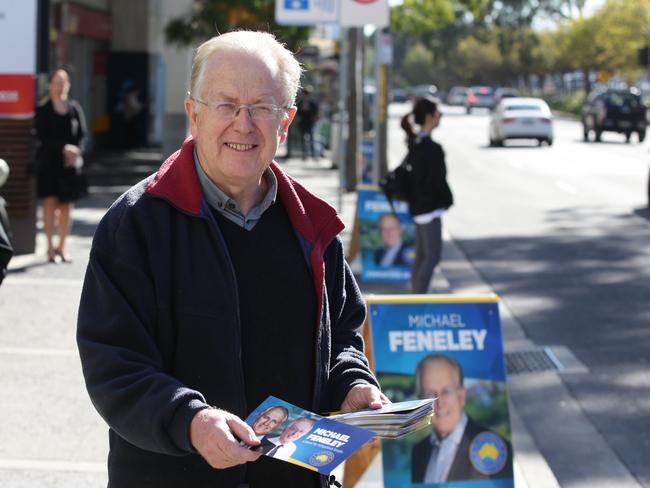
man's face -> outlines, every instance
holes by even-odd
[[[400,223],[398,219],[392,216],[385,216],[380,221],[380,228],[381,236],[382,240],[386,246],[390,247],[398,243],[401,239],[401,227]]]
[[[438,362],[431,362],[426,364],[423,370],[421,379],[423,395],[426,398],[438,396],[437,408],[431,422],[434,429],[437,433],[439,437],[443,438],[450,434],[460,420],[464,411],[466,392],[465,388],[460,386],[457,372],[449,364]]]
[[[280,409],[276,408],[272,408],[258,416],[254,423],[252,428],[256,435],[261,436],[265,435],[273,430],[283,422],[285,418],[284,412]]]
[[[263,173],[273,160],[279,144],[285,140],[288,128],[295,114],[295,108],[277,113],[277,118],[270,120],[254,120],[243,107],[233,119],[219,118],[209,106],[199,105],[199,113],[194,112],[198,102],[188,99],[184,104],[190,120],[191,133],[196,142],[200,162],[206,172],[214,182],[228,189],[238,190],[256,187]],[[286,104],[279,85],[268,66],[257,57],[239,52],[226,52],[214,53],[206,62],[204,76],[200,93],[192,93],[192,96],[208,103],[225,102],[240,104],[254,104],[263,103],[281,106]]]
[[[295,441],[300,438],[307,433],[312,428],[313,422],[307,419],[298,419],[291,423],[282,433],[280,437],[280,444],[286,444]]]

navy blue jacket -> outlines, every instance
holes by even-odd
[[[223,237],[202,193],[193,160],[194,141],[190,138],[161,167],[157,173],[130,189],[113,204],[98,226],[93,241],[79,309],[77,338],[85,380],[92,402],[110,427],[109,486],[168,487],[187,486],[236,486],[243,476],[244,466],[214,471],[192,448],[189,436],[191,417],[211,404],[245,418],[257,405],[246,405],[240,354],[239,312],[236,279]],[[278,180],[278,199],[285,207],[310,267],[318,306],[312,326],[317,329],[315,348],[316,364],[311,408],[315,412],[338,409],[349,389],[359,383],[378,384],[368,366],[359,329],[365,318],[365,304],[344,256],[338,233],[344,228],[333,207],[313,195],[274,164],[270,165]]]

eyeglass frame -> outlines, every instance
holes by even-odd
[[[443,388],[442,388],[440,392],[436,391],[426,391],[426,397],[434,397],[438,399],[443,398],[449,398],[457,392],[465,388],[462,386],[448,386]]]
[[[187,91],[187,95],[189,99],[197,103],[204,105],[212,110],[217,116],[219,118],[223,120],[234,120],[239,114],[242,108],[245,108],[251,120],[263,121],[274,120],[278,120],[277,114],[282,111],[286,111],[291,108],[270,103],[248,104],[239,104],[232,102],[227,102],[223,101],[217,102],[210,102],[202,100],[197,97],[192,96],[191,92]],[[268,118],[255,118],[251,112],[251,110],[255,111],[255,108],[261,106],[270,107],[276,113],[275,117]],[[234,109],[232,116],[226,116],[218,115],[217,107],[225,105],[232,106]]]

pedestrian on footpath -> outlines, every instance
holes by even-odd
[[[242,420],[271,394],[313,412],[381,407],[387,400],[369,368],[359,330],[366,316],[363,298],[344,257],[340,233],[344,226],[333,208],[287,175],[273,159],[296,113],[295,100],[302,69],[292,54],[269,33],[240,31],[218,35],[197,47],[192,66],[190,88],[185,104],[192,134],[155,174],[136,185],[116,201],[99,224],[94,237],[80,303],[77,336],[84,377],[92,402],[109,426],[108,486],[148,488],[207,487],[326,487],[327,478],[309,470],[260,455],[247,448],[261,444],[253,430]]]
[[[319,107],[318,103],[313,97],[313,90],[310,86],[302,89],[302,96],[297,105],[298,126],[301,134],[302,150],[302,159],[306,160],[308,153],[312,160],[317,160],[319,155],[315,149],[314,130],[319,114]]]
[[[411,190],[408,200],[409,210],[416,227],[416,246],[415,259],[411,269],[411,288],[413,293],[423,294],[428,292],[435,268],[440,260],[442,248],[442,215],[453,203],[453,196],[446,179],[445,154],[441,145],[432,140],[431,132],[440,125],[441,114],[434,99],[426,97],[415,100],[412,111],[404,116],[401,121],[401,127],[406,132],[408,148],[408,160],[411,167]]]
[[[78,102],[69,99],[70,81],[68,73],[62,69],[57,69],[50,78],[49,95],[37,109],[35,119],[35,125],[37,144],[36,160],[37,166],[37,192],[39,197],[43,199],[43,225],[47,242],[47,257],[50,262],[71,262],[72,260],[66,249],[66,242],[71,226],[71,214],[75,201],[86,193],[85,181],[82,174],[84,141],[87,133],[84,113]],[[53,239],[56,226],[59,241],[55,245]]]

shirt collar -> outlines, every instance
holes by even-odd
[[[251,209],[248,215],[244,217],[235,200],[232,199],[211,180],[201,165],[198,156],[196,144],[194,150],[194,162],[196,170],[203,193],[206,200],[210,206],[228,217],[234,213],[242,222],[259,220],[264,211],[268,209],[275,201],[277,197],[278,182],[276,176],[270,168],[266,169],[262,176],[266,181],[268,185],[268,189],[262,201]]]

